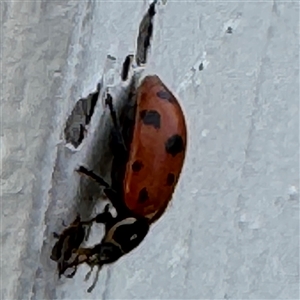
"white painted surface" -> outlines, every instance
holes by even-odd
[[[186,163],[171,206],[163,218],[159,220],[141,246],[130,254],[102,272],[97,287],[91,295],[86,293],[89,284],[82,280],[88,268],[82,267],[73,280],[57,280],[54,263],[49,260],[49,250],[54,242],[50,232],[62,230],[61,221],[70,222],[76,210],[78,177],[73,171],[77,164],[85,160],[94,139],[92,131],[81,151],[73,153],[60,144],[64,123],[76,100],[94,90],[102,74],[106,56],[110,53],[122,61],[126,55],[134,50],[138,26],[149,2],[118,2],[72,1],[66,2],[14,2],[1,3],[2,24],[3,60],[1,72],[4,84],[1,103],[2,119],[1,147],[2,167],[1,266],[3,299],[246,299],[299,299],[299,35],[299,4],[295,2],[266,1],[262,2],[183,2],[167,1],[159,6],[155,21],[153,45],[148,71],[157,73],[179,98],[186,114],[189,131],[189,142]],[[99,103],[93,123],[95,127],[102,114],[102,107]],[[232,29],[232,34],[225,33],[229,25]],[[196,68],[203,62],[203,71]]]

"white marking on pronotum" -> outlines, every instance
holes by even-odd
[[[130,217],[132,218],[127,218],[117,223],[110,229],[105,237],[104,242],[109,242],[115,245],[120,248],[123,253],[122,245],[121,245],[114,240],[113,237],[114,234],[116,230],[119,226],[131,224],[135,223],[137,221],[136,218],[134,218]]]

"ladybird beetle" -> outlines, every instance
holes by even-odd
[[[79,247],[75,250],[76,258],[71,262],[66,262],[59,272],[64,272],[69,268],[85,263],[91,267],[98,266],[98,272],[93,284],[88,290],[89,293],[95,285],[99,271],[103,265],[114,262],[137,247],[143,240],[149,231],[151,225],[163,215],[172,197],[184,163],[187,143],[187,131],[185,118],[178,100],[157,75],[148,75],[139,83],[137,78],[133,76],[134,82],[131,93],[119,116],[113,107],[113,99],[110,93],[106,92],[106,103],[109,108],[113,125],[110,142],[113,159],[111,171],[111,185],[92,171],[81,165],[76,171],[90,177],[104,187],[104,192],[116,210],[117,216],[113,217],[106,205],[104,211],[91,220],[84,224],[101,223],[105,224],[105,234],[101,242],[93,247],[87,248]],[[141,23],[137,53],[135,57],[138,67],[146,62],[147,50],[150,44],[153,28],[152,19],[155,13],[154,9],[155,1],[150,6],[147,13]],[[130,66],[134,56],[130,55],[125,58],[121,75],[122,81],[127,79]]]
[[[97,278],[101,265],[113,263],[125,254],[130,252],[139,245],[148,233],[150,225],[160,218],[166,209],[171,199],[177,183],[184,163],[187,133],[185,119],[178,101],[157,76],[147,76],[142,82],[136,93],[135,123],[133,127],[119,129],[117,123],[115,112],[112,106],[110,94],[107,100],[115,126],[113,135],[114,157],[111,177],[112,181],[111,186],[93,172],[80,165],[77,171],[90,177],[104,187],[104,191],[118,213],[115,219],[108,210],[98,215],[89,222],[105,223],[105,235],[100,243],[91,248],[80,248],[75,251],[77,258],[63,270],[86,262],[91,268],[98,266]],[[131,133],[131,138],[123,134],[123,132]],[[88,291],[90,292],[95,285],[95,281]]]

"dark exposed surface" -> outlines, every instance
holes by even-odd
[[[80,99],[75,105],[75,106],[67,120],[65,127],[64,133],[66,142],[72,144],[76,148],[81,144],[85,136],[85,131],[86,131],[85,127],[90,123],[96,105],[98,100],[100,90],[100,86],[98,86],[96,91],[90,94],[85,98]]]
[[[155,9],[155,4],[157,1],[155,0],[150,6],[147,13],[144,16],[140,24],[139,28],[139,32],[137,42],[137,49],[136,62],[138,65],[145,64],[148,58],[148,53],[150,49],[152,36],[153,36],[153,19],[155,15],[156,7]]]

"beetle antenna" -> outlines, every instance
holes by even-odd
[[[95,265],[91,265],[93,266],[90,266],[90,270],[89,271],[86,275],[84,280],[87,281],[88,281],[92,273],[93,269]]]
[[[98,265],[98,266],[95,276],[94,280],[92,284],[88,289],[87,292],[90,293],[91,293],[93,289],[94,289],[99,278],[99,274],[102,267],[102,265]]]

